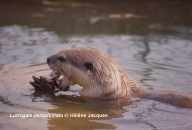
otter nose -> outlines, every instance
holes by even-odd
[[[50,57],[47,58],[47,63],[49,64],[51,61]]]
[[[57,56],[53,55],[55,56],[51,56],[47,58],[47,64],[52,64],[56,63],[57,59]]]

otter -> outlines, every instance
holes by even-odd
[[[50,68],[55,76],[53,77],[61,77],[60,80],[66,83],[61,87],[64,87],[75,84],[78,84],[84,88],[80,92],[81,97],[98,99],[105,100],[115,100],[123,98],[131,99],[133,97],[145,98],[171,104],[176,106],[183,107],[192,108],[192,96],[177,92],[173,91],[159,91],[155,92],[152,90],[146,90],[138,86],[135,81],[129,79],[128,75],[124,69],[117,62],[114,58],[106,53],[100,51],[94,48],[73,48],[69,49],[65,49],[59,52],[58,53],[47,58],[47,63]]]

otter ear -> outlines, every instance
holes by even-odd
[[[94,69],[93,63],[89,62],[85,62],[84,65],[86,69],[92,71],[93,73]]]

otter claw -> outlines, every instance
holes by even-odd
[[[30,82],[30,83],[35,89],[35,91],[42,91],[41,87],[38,83],[34,82]]]
[[[40,83],[41,82],[40,78],[38,78],[34,76],[32,76],[33,79],[35,83]]]

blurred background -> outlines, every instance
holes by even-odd
[[[0,14],[1,18],[0,22],[0,26],[11,25],[16,24],[21,26],[26,25],[32,27],[43,27],[51,31],[55,31],[64,35],[95,35],[106,34],[111,35],[130,34],[134,35],[135,34],[146,34],[153,33],[166,34],[170,33],[175,35],[182,34],[182,36],[189,36],[192,22],[192,11],[191,7],[192,3],[186,0],[168,0],[141,0],[137,1],[133,0],[90,0],[7,0],[5,1],[1,1],[0,7],[1,11]]]

